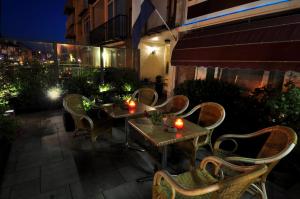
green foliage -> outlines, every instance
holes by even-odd
[[[28,68],[19,68],[11,77],[10,81],[19,86],[20,89],[19,96],[12,101],[11,103],[17,111],[25,112],[29,111],[33,111],[46,110],[54,106],[57,106],[61,103],[57,102],[51,102],[47,96],[47,90],[57,85],[58,78],[56,68],[53,66],[45,66],[36,64]]]
[[[11,107],[9,105],[9,100],[18,96],[20,91],[20,89],[18,86],[18,85],[11,83],[6,79],[2,73],[0,73],[0,114]]]
[[[105,92],[110,91],[114,88],[110,83],[102,83],[104,84],[100,84],[99,87],[99,92],[101,93]]]
[[[129,83],[125,83],[123,86],[123,90],[126,92],[130,92],[134,90],[133,89],[132,87]]]
[[[80,74],[72,77],[63,81],[63,86],[64,90],[68,93],[75,93],[83,95],[88,97],[96,94],[97,92],[98,94],[98,86],[100,82],[100,78],[99,80],[100,75],[100,71],[95,69],[96,70],[92,70],[88,69],[90,70],[82,70]]]
[[[13,140],[16,138],[17,132],[20,126],[18,121],[15,118],[3,116],[4,115],[0,114],[0,135],[1,135],[7,138],[7,139],[12,141]]]
[[[118,90],[120,90],[117,92],[131,92],[135,90],[139,87],[139,82],[138,75],[134,70],[123,68],[107,68],[106,70],[105,68],[104,80],[106,83],[110,83]]]
[[[187,95],[190,100],[190,108],[191,108],[203,102],[211,101],[219,103],[225,108],[226,114],[225,120],[217,131],[240,131],[245,133],[249,133],[265,127],[277,124],[286,125],[292,127],[295,131],[300,131],[300,88],[295,87],[291,82],[286,85],[287,88],[285,92],[281,92],[280,90],[267,87],[263,88],[258,88],[250,95],[246,95],[241,88],[235,85],[215,80],[189,80],[179,85],[175,90],[175,94]]]
[[[82,101],[83,107],[86,112],[90,111],[95,105],[95,99],[93,100],[88,100],[83,98]]]
[[[233,84],[228,84],[230,83],[223,82],[216,80],[188,80],[176,87],[174,93],[188,96],[190,100],[190,104],[193,106],[197,105],[203,102],[210,101],[218,102],[219,103],[223,105],[229,105],[240,98],[242,90],[241,88]]]
[[[10,83],[5,83],[0,86],[0,113],[1,113],[7,109],[9,109],[9,100],[18,96],[19,92],[19,88],[17,86]]]
[[[163,115],[162,113],[158,111],[154,111],[154,112],[149,113],[150,119],[153,124],[158,125],[162,124]]]
[[[275,96],[269,99],[266,103],[266,107],[269,108],[271,121],[276,124],[281,124],[289,126],[295,129],[296,130],[300,130],[300,88],[295,87],[295,85],[291,83],[286,84],[287,89],[285,92],[281,92],[279,93]]]

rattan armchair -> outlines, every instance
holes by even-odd
[[[208,144],[212,151],[211,137],[214,130],[217,127],[224,121],[225,115],[225,109],[220,104],[213,102],[206,102],[198,105],[193,108],[192,110],[185,114],[180,116],[180,117],[185,118],[187,118],[193,114],[195,114],[196,111],[200,109],[199,115],[197,120],[197,124],[208,129],[208,134],[205,136],[196,137],[194,140],[191,140],[183,142],[178,143],[177,146],[178,147],[184,150],[190,157],[191,162],[191,166],[195,166],[196,160],[196,154],[199,148]]]
[[[81,132],[86,131],[90,134],[92,142],[95,142],[99,134],[102,132],[111,130],[111,123],[109,119],[105,118],[103,118],[103,120],[98,122],[94,122],[91,117],[89,117],[83,107],[82,100],[84,99],[88,101],[89,101],[89,99],[81,95],[77,94],[69,94],[64,97],[63,102],[63,106],[66,111],[71,114],[72,117],[74,121],[75,127],[74,136],[77,136],[81,134]]]
[[[216,157],[210,156],[202,160],[199,168],[176,176],[172,176],[166,171],[157,171],[154,177],[152,193],[152,199],[192,199],[239,199],[251,184],[254,182],[267,171],[267,165],[243,166],[234,165]],[[223,168],[235,171],[235,175],[231,176],[222,172]],[[213,173],[210,172],[208,165],[213,165]]]
[[[295,146],[297,142],[297,135],[294,130],[288,127],[282,126],[275,126],[271,127],[268,127],[253,133],[241,135],[234,134],[230,134],[224,135],[217,139],[214,146],[214,154],[221,156],[226,159],[225,160],[236,163],[244,163],[253,164],[268,164],[268,171],[263,175],[259,179],[252,187],[257,193],[261,194],[263,198],[267,198],[265,183],[268,175],[274,167],[278,162],[292,151]],[[238,139],[247,139],[252,140],[249,138],[254,138],[260,136],[267,135],[268,135],[267,139],[262,147],[259,152],[256,158],[242,157],[236,154],[235,154],[238,148]],[[221,144],[226,141],[229,141],[235,144],[234,145],[233,150],[229,151],[221,149]]]
[[[158,94],[157,93],[154,89],[148,88],[142,88],[137,90],[132,94],[131,99],[135,99],[139,102],[150,106],[154,106],[157,102],[158,98]]]
[[[188,108],[189,104],[189,100],[186,96],[182,95],[177,95],[169,98],[163,103],[159,105],[155,106],[155,108],[163,114],[167,114],[178,115],[182,113]]]

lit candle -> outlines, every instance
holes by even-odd
[[[180,118],[178,118],[176,119],[174,124],[177,129],[182,129],[184,125],[183,120]]]
[[[133,108],[132,110],[130,107],[129,112],[130,114],[134,114],[135,113],[135,109]]]
[[[134,109],[136,107],[136,103],[134,101],[130,101],[128,104],[129,108]]]

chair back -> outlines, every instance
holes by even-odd
[[[77,129],[81,129],[86,127],[86,124],[83,124],[81,120],[83,116],[87,116],[83,106],[82,99],[84,99],[88,100],[87,98],[79,94],[67,94],[63,99],[63,106],[66,111],[70,113],[74,121],[76,130]]]
[[[294,130],[288,127],[282,126],[275,126],[267,128],[266,128],[259,131],[256,133],[259,135],[265,134],[269,134],[269,135],[258,155],[257,158],[268,158],[273,157],[273,161],[279,160],[283,158],[285,156],[290,153],[290,152],[295,146],[297,142],[297,135]]]
[[[162,104],[154,107],[156,108],[164,114],[169,114],[178,115],[182,113],[188,108],[189,104],[189,100],[186,96],[182,95],[178,95],[171,97],[166,100],[167,101]]]
[[[212,197],[210,198],[217,199],[221,198],[224,199],[240,199],[248,188],[252,184],[259,178],[267,172],[267,166],[265,165],[258,165],[251,171],[245,172],[232,177],[225,178],[225,179],[219,182],[218,181],[219,189],[218,191],[212,193]]]
[[[197,111],[199,109],[201,109],[197,120],[197,124],[210,130],[214,129],[215,128],[221,124],[224,121],[225,117],[225,110],[222,105],[219,104],[214,102],[204,102],[206,103],[202,103],[196,106],[188,113],[181,116],[181,117],[185,118],[191,115]]]
[[[137,90],[132,94],[131,98],[133,99],[137,99],[138,102],[145,104],[149,106],[154,106],[157,102],[158,98],[158,94],[157,93],[154,89],[148,88],[142,88]]]

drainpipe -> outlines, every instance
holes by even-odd
[[[102,55],[104,50],[102,45],[101,47],[100,45],[100,79],[101,83],[104,83],[104,64]]]

